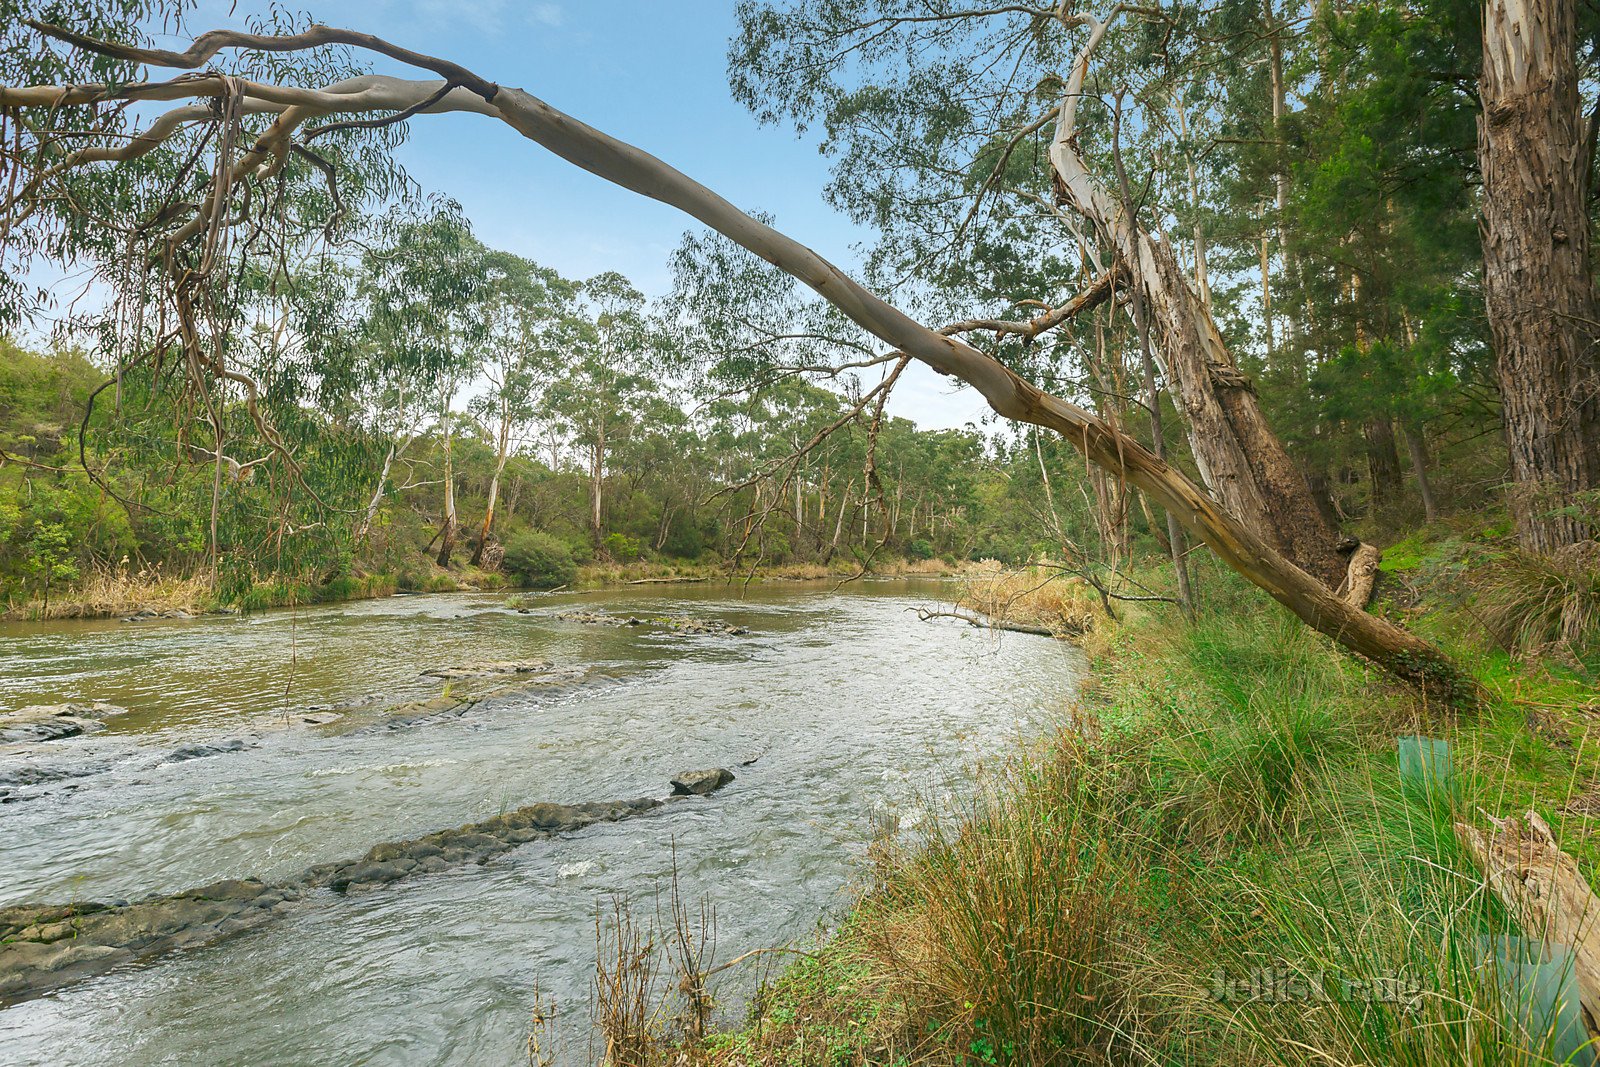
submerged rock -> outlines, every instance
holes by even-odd
[[[648,619],[632,616],[617,616],[585,611],[555,613],[552,618],[590,625],[608,625],[622,627],[657,626],[680,633],[726,636],[737,636],[751,633],[747,627],[734,626],[692,617],[659,617]]]
[[[282,882],[270,883],[256,878],[226,879],[199,888],[135,902],[18,905],[0,908],[0,1005],[34,996],[132,961],[183,948],[205,944],[260,925],[305,899],[310,892],[324,888],[339,894],[361,893],[410,877],[489,860],[528,841],[628,818],[663,806],[657,798],[573,804],[537,803],[476,823],[375,846],[359,859],[315,865]],[[675,791],[707,793],[732,780],[732,773],[721,769],[683,774],[672,780]]]
[[[683,772],[671,779],[674,795],[707,795],[721,788],[735,780],[734,773],[724,768]]]
[[[659,807],[661,800],[645,798],[634,800],[602,802],[573,805],[538,803],[480,822],[430,834],[420,838],[377,845],[359,860],[319,865],[302,873],[305,886],[324,886],[340,893],[359,892],[395,881],[414,873],[425,873],[470,863],[480,863],[529,841],[559,833],[574,831],[594,823],[615,821]]]
[[[170,753],[162,762],[167,763],[175,763],[240,751],[255,747],[256,741],[240,738],[233,738],[215,742],[190,744],[179,748]]]
[[[527,660],[525,661],[487,661],[452,667],[434,668],[422,671],[422,676],[446,679],[478,678],[512,674],[541,673],[552,670],[552,666],[547,660]]]

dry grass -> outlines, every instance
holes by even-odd
[[[654,934],[637,923],[623,898],[613,897],[609,916],[604,922],[601,913],[596,913],[595,930],[597,949],[593,1011],[596,1036],[604,1042],[600,1062],[607,1067],[648,1067],[659,1060],[662,1038],[657,1006],[658,995],[657,956]]]
[[[594,1061],[606,1067],[643,1067],[682,1062],[678,1049],[700,1043],[707,1036],[715,1002],[710,989],[710,977],[724,968],[715,966],[715,909],[705,896],[693,908],[682,896],[674,845],[672,870],[665,897],[657,890],[654,916],[641,922],[625,897],[613,896],[608,912],[597,911],[595,921],[596,959],[592,1009],[593,1035],[604,1044]],[[530,1062],[542,1044],[537,1038],[544,1012],[535,988],[533,1016],[536,1025],[530,1028]]]
[[[213,592],[208,576],[198,573],[185,575],[165,572],[156,566],[136,572],[106,569],[92,571],[78,583],[45,601],[40,599],[10,605],[4,613],[4,618],[27,620],[112,617],[129,615],[142,610],[199,612],[212,604]]]
[[[1039,568],[1006,571],[990,561],[965,581],[957,604],[980,613],[993,621],[1043,627],[1060,634],[1080,635],[1091,631],[1100,610],[1095,593],[1082,579]]]
[[[1104,1062],[1114,1054],[1119,1035],[1131,1029],[1122,958],[1137,927],[1137,905],[1126,891],[1142,850],[1116,824],[1115,783],[1103,779],[1104,762],[1075,735],[1062,734],[1018,758],[971,797],[958,819],[931,819],[914,851],[893,861],[893,875],[880,894],[881,918],[864,926],[856,948],[872,973],[884,975],[887,994],[919,1005],[919,1013],[938,1024],[901,1037],[927,1062],[996,1062],[1046,1065]]]

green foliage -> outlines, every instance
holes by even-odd
[[[549,534],[529,529],[513,537],[505,546],[505,568],[522,586],[538,589],[554,588],[569,584],[576,578],[577,570],[570,548],[563,542]]]
[[[1261,593],[1207,568],[1208,604],[1194,620],[1136,612],[1093,636],[1093,687],[1064,729],[1014,750],[999,771],[991,761],[962,799],[928,811],[913,841],[881,848],[873,886],[820,953],[779,981],[757,1027],[712,1042],[739,1063],[808,1062],[788,1050],[830,1048],[839,1062],[1296,1064],[1318,1062],[1492,1067],[1563,1061],[1556,1038],[1519,1008],[1504,946],[1517,931],[1462,845],[1456,824],[1536,808],[1572,813],[1571,790],[1594,778],[1597,756],[1537,738],[1524,709],[1570,707],[1573,731],[1583,729],[1587,688],[1552,685],[1499,659],[1495,688],[1516,697],[1466,721],[1413,702],[1315,635],[1288,625]],[[1418,733],[1445,741],[1455,757],[1450,789],[1423,791],[1402,782],[1395,736]],[[1587,871],[1595,861],[1586,826],[1570,814],[1559,833]]]
[[[643,552],[643,546],[639,540],[618,532],[614,532],[606,535],[601,544],[601,548],[605,555],[617,562],[632,562],[638,560]]]

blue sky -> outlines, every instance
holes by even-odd
[[[350,0],[301,0],[321,22],[372,32],[402,45],[458,61],[493,81],[522,88],[585,122],[658,155],[746,209],[773,212],[781,228],[843,265],[853,265],[852,245],[866,236],[822,199],[829,165],[812,140],[797,139],[791,128],[763,127],[728,95],[725,57],[727,43],[735,28],[732,0]],[[400,160],[424,188],[460,200],[481,239],[579,278],[618,269],[649,295],[661,295],[671,284],[666,259],[692,221],[664,205],[627,193],[557,159],[500,124],[474,115],[414,119]],[[964,425],[984,408],[971,390],[955,394],[944,379],[915,367],[897,389],[893,411],[928,428]],[[233,18],[226,16],[231,0],[204,0],[187,27],[194,34],[264,9],[266,0],[239,0]]]

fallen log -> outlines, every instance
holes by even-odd
[[[1547,823],[1537,812],[1529,811],[1525,817],[1489,818],[1495,829],[1489,832],[1459,822],[1455,829],[1484,873],[1485,879],[1529,939],[1542,940],[1547,947],[1571,951],[1584,1023],[1591,1037],[1600,1037],[1600,933],[1600,901],[1580,871],[1574,858],[1559,848]]]

